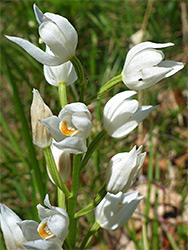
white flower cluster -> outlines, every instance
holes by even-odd
[[[103,111],[103,125],[108,135],[114,138],[123,138],[136,128],[141,121],[158,106],[139,106],[139,102],[131,97],[137,94],[136,90],[144,89],[152,86],[161,80],[174,74],[184,67],[183,63],[165,60],[163,52],[158,49],[174,45],[171,43],[160,44],[149,42],[143,42],[133,47],[127,54],[121,75],[123,82],[130,90],[119,93],[112,97],[106,104]],[[58,116],[53,115],[51,111],[42,99],[38,91],[34,89],[31,110],[33,141],[38,147],[45,148],[51,146],[57,168],[64,182],[68,180],[71,170],[70,154],[78,154],[87,152],[87,140],[92,128],[92,116],[88,108],[84,103],[80,102],[71,103],[64,106],[60,111]],[[77,32],[67,19],[56,14],[48,13],[43,14],[34,3],[34,11],[39,27],[39,43],[44,42],[47,47],[45,52],[26,40],[17,37],[5,36],[10,40],[20,46],[28,53],[38,61],[44,65],[44,76],[48,83],[54,86],[64,83],[68,86],[77,80],[77,75],[73,64],[70,62],[75,55],[78,39]],[[138,191],[128,192],[127,191],[135,181],[141,167],[145,159],[146,153],[142,153],[142,145],[137,150],[135,145],[130,152],[119,153],[112,157],[108,165],[105,177],[106,191],[106,195],[95,209],[95,214],[96,222],[103,228],[110,230],[114,230],[122,226],[128,220],[135,210],[143,197],[138,195]],[[1,203],[0,210],[0,221],[6,244],[8,250],[19,249],[46,249],[60,250],[65,239],[68,234],[69,218],[67,212],[62,208],[51,206],[47,195],[43,203],[49,208],[38,205],[37,207],[41,224],[31,220],[22,221],[11,209]],[[63,172],[63,164],[67,165]]]

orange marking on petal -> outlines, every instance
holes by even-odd
[[[40,236],[44,239],[50,238],[54,236],[54,234],[49,230],[46,222],[45,222],[43,223],[42,223],[38,229],[38,232]]]
[[[70,136],[75,133],[76,129],[71,127],[67,127],[67,122],[65,121],[66,122],[62,122],[61,125],[60,129],[63,134],[67,136]]]
[[[40,36],[39,38],[39,44],[42,44],[43,42],[42,38]]]

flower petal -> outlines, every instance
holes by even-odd
[[[52,67],[44,65],[43,69],[44,71],[44,75],[48,83],[54,86],[58,86],[58,83],[61,82],[65,82],[67,86],[73,83],[77,80],[77,76],[74,68],[71,62],[69,61],[61,65],[57,66],[52,66]]]
[[[57,75],[56,76],[55,72],[52,67],[44,65],[43,68],[45,78],[48,83],[52,85],[57,87],[58,86]],[[54,66],[57,67],[61,67],[59,66]]]
[[[25,239],[21,230],[17,223],[21,222],[21,219],[9,208],[5,205],[4,204],[0,204],[0,224],[2,232],[4,237],[7,250],[23,250],[24,248],[22,245],[22,244],[25,240]]]
[[[56,212],[57,213],[58,213],[62,215],[67,218],[67,224],[69,224],[69,218],[67,212],[63,209],[59,207],[52,206],[50,203],[49,199],[49,195],[47,193],[44,200],[44,204],[50,209]]]
[[[127,87],[133,89],[137,90],[144,89],[150,87],[154,85],[165,77],[171,70],[171,68],[157,67],[151,67],[149,68],[145,68],[141,70],[140,70],[138,74],[133,74],[126,78],[126,82],[125,83]]]
[[[83,132],[84,136],[87,138],[89,135],[91,131],[92,127],[92,123],[88,118],[87,114],[83,112],[75,112],[74,114],[73,112],[72,118],[72,122],[75,127],[79,130]]]
[[[107,194],[95,209],[95,214],[96,220],[100,225],[101,227],[106,229],[109,230],[115,230],[124,225],[134,212],[140,201],[140,200],[144,198],[142,196],[138,196],[138,191],[135,191],[124,194],[121,192],[115,195],[108,193]]]
[[[84,103],[78,102],[73,103],[67,104],[64,108],[63,107],[58,116],[61,120],[63,117],[65,112],[69,112],[70,114],[74,112],[85,112],[88,116],[88,117],[91,121],[92,116],[91,118],[91,113],[89,111],[87,107]]]
[[[132,186],[135,181],[137,176],[138,176],[140,169],[141,168],[145,158],[146,154],[146,152],[143,153],[137,156],[137,163],[130,173],[130,175],[128,181],[122,190],[123,194],[124,193],[128,190],[130,186]]]
[[[110,99],[105,105],[103,113],[103,116],[108,118],[109,121],[113,115],[116,111],[119,106],[122,105],[122,104],[124,101],[125,100],[136,94],[136,92],[134,91],[124,91],[122,92],[117,94]]]
[[[50,216],[52,216],[57,213],[57,212],[51,209],[46,208],[40,204],[37,205],[38,214],[39,218],[41,221]]]
[[[125,123],[123,123],[123,119],[124,118],[120,119],[121,118],[114,120],[114,127],[117,128],[112,134],[111,136],[115,138],[122,138],[124,137],[137,127],[140,122],[153,110],[159,106],[153,106],[155,107],[149,106],[141,106],[143,107],[139,107],[136,113]]]
[[[134,147],[129,153],[125,152],[126,153],[121,153],[117,154],[111,158],[107,168],[105,178],[105,182],[107,183],[106,187],[106,191],[115,194],[123,190],[127,183],[130,178],[131,177],[129,177],[132,170],[135,166],[136,164],[137,156],[136,147]]]
[[[50,116],[52,117],[49,117],[45,119],[41,119],[40,122],[45,126],[48,128],[49,132],[56,141],[58,142],[64,139],[65,137],[61,132],[59,128],[59,125],[60,121],[59,117],[55,116]]]
[[[68,137],[63,140],[57,143],[54,143],[54,145],[60,149],[62,149],[70,153],[77,154],[81,153],[85,153],[87,150],[86,144],[86,140],[84,138],[74,137]]]
[[[34,45],[28,41],[21,38],[10,36],[6,36],[8,35],[4,36],[11,41],[15,43],[21,47],[29,54],[39,62],[46,65],[53,66],[59,65],[63,63],[63,62],[62,58],[56,57],[49,54],[43,51],[39,48]]]
[[[129,77],[129,75],[135,74],[139,71],[145,68],[150,68],[155,65],[155,66],[159,64],[164,58],[164,55],[162,51],[153,49],[149,49],[138,52],[129,62],[124,70],[125,70],[125,73],[122,75],[126,78],[125,79]]]
[[[53,144],[50,146],[55,161],[58,171],[60,174],[60,175],[64,182],[67,182],[71,173],[71,161],[70,154],[67,152],[58,148]],[[54,184],[55,184],[52,178],[50,173],[49,172],[48,166],[47,165],[47,170],[49,177]],[[53,143],[56,141],[54,139]]]
[[[26,249],[31,250],[53,250],[51,249],[56,250],[61,250],[61,246],[56,243],[51,241],[41,240],[37,240],[35,241],[31,241],[23,243],[23,245]]]
[[[68,228],[69,225],[66,220],[63,216],[59,214],[56,214],[48,218],[47,223],[47,225],[50,231],[62,242],[63,242],[68,234],[69,231]]]
[[[77,46],[78,40],[78,35],[75,29],[67,19],[59,15],[51,13],[45,13],[45,16],[53,21],[59,28],[63,34],[66,38],[67,39],[66,46],[67,47],[69,48],[69,53],[70,53],[74,51],[74,54]]]
[[[171,61],[169,60],[164,60],[166,61],[162,61],[158,66],[160,67],[167,68],[171,68],[171,71],[166,74],[165,77],[168,77],[174,74],[180,70],[184,67],[184,64],[180,62]]]
[[[122,194],[121,192],[115,195],[108,192],[107,193],[105,196],[95,209],[95,219],[100,225],[100,226],[105,228],[105,224],[106,226],[109,222],[109,219],[113,217],[118,208],[118,204],[121,198]]]
[[[153,110],[159,107],[159,105],[155,105],[157,106],[143,106],[139,107],[137,111],[130,120],[130,122],[135,120],[138,124],[139,123]]]
[[[41,11],[37,6],[35,3],[33,6],[35,16],[37,21],[39,25],[44,21],[44,17],[42,12]]]
[[[164,44],[156,43],[148,42],[144,42],[139,44],[138,44],[132,48],[131,48],[127,54],[124,66],[123,68],[125,68],[129,63],[132,58],[133,57],[139,52],[146,49],[154,49],[163,48],[175,45],[172,43],[162,43]]]
[[[74,54],[69,54],[71,53],[67,50],[65,37],[62,34],[60,30],[56,24],[50,21],[44,21],[39,27],[39,33],[42,39],[42,41],[46,43],[46,44],[54,54],[57,58],[61,58],[61,64],[64,63],[74,56]]]
[[[108,225],[109,228],[110,226],[110,230],[115,230],[119,228],[125,224],[129,219],[132,215],[140,202],[144,197],[143,196],[139,196],[136,198],[132,199],[129,203],[122,207],[117,215],[118,216],[114,216]],[[120,217],[121,219],[121,220],[119,219]]]
[[[31,241],[41,239],[41,237],[39,235],[37,231],[38,223],[32,220],[25,220],[19,223],[18,224],[21,229],[23,234],[27,241]]]

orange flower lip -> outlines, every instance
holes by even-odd
[[[60,128],[60,129],[62,133],[63,134],[67,136],[72,136],[74,134],[76,134],[74,133],[78,131],[73,127],[67,127],[67,122],[65,121],[61,123]]]
[[[42,44],[43,42],[42,38],[40,36],[39,38],[39,44]]]
[[[46,239],[54,237],[54,235],[49,229],[47,225],[47,222],[43,222],[45,223],[40,224],[38,228],[38,232],[40,236],[44,239]]]

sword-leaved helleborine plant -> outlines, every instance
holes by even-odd
[[[15,214],[12,210],[5,205],[4,204],[0,204],[0,224],[2,232],[4,237],[7,250],[22,250],[27,249],[22,245],[26,240],[24,236],[20,228],[17,223],[19,223],[22,221],[19,216]]]
[[[44,204],[49,208],[46,208],[39,204],[37,205],[38,213],[39,217],[42,222],[38,223],[32,220],[25,220],[20,222],[19,225],[25,238],[28,241],[22,244],[27,249],[32,250],[30,249],[45,250],[62,250],[62,245],[65,239],[68,234],[69,218],[67,213],[63,208],[53,206],[50,204],[48,195],[45,196]]]
[[[174,74],[180,70],[184,67],[184,63],[167,60],[164,60],[164,55],[162,51],[156,49],[169,47],[175,45],[172,43],[162,43],[164,44],[148,42],[143,42],[131,48],[127,54],[122,73],[122,79],[124,83],[129,89],[138,90],[144,89],[152,86],[164,78],[166,78]]]
[[[59,15],[51,13],[47,13],[43,14],[38,7],[34,3],[34,11],[37,21],[39,25],[39,33],[40,37],[39,42],[43,42],[47,45],[51,52],[52,53],[45,52],[28,41],[21,38],[10,36],[6,36],[8,39],[17,44],[21,47],[34,58],[41,63],[45,65],[52,66],[56,66],[64,63],[70,60],[74,56],[78,41],[78,36],[76,31],[74,27],[70,23],[67,19]]]
[[[142,146],[140,146],[136,151],[136,146],[134,146],[132,150],[129,152],[119,153],[112,157],[108,165],[105,176],[106,190],[108,192],[116,194],[117,193],[121,191],[122,193],[126,192],[135,181],[135,180],[144,161],[146,154],[146,152],[142,153]]]
[[[48,118],[40,120],[43,125],[47,127],[50,133],[56,142],[53,144],[58,148],[74,154],[83,153],[87,151],[86,143],[86,139],[88,136],[92,128],[91,115],[87,107],[84,103],[77,102],[69,104],[63,107],[58,116],[52,116]]]
[[[124,193],[120,192],[116,194],[107,193],[105,197],[103,199],[98,205],[95,209],[95,219],[98,224],[103,228],[107,230],[115,230],[119,228],[125,224],[134,212],[137,207],[143,196],[138,196],[138,191],[135,191],[127,193],[123,194]]]
[[[137,127],[140,122],[153,110],[159,106],[144,106],[138,107],[139,104],[137,100],[133,100],[131,97],[137,93],[134,91],[125,91],[120,93],[119,93],[112,97],[106,104],[103,111],[103,125],[108,134],[114,138],[122,138],[129,134],[133,129]]]

